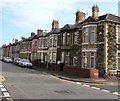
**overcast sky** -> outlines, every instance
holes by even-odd
[[[66,24],[74,24],[75,22],[75,14],[77,10],[79,10],[86,13],[86,17],[91,16],[92,12],[92,7],[95,3],[96,4],[99,6],[99,11],[100,9],[99,15],[102,15],[107,13],[111,13],[115,15],[118,15],[118,1],[120,0],[99,0],[99,2],[95,0],[89,0],[84,0],[84,2],[80,2],[83,0],[0,0],[0,22],[1,20],[0,26],[1,30],[0,31],[0,39],[1,37],[0,45],[7,44],[11,43],[13,38],[16,39],[16,38],[20,40],[22,36],[27,38],[28,37],[29,37],[31,32],[35,32],[36,34],[36,30],[42,28],[40,29],[47,30],[51,31],[51,26],[52,20],[59,20],[59,27],[63,27]]]

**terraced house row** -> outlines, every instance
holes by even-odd
[[[67,24],[63,27],[59,29],[59,22],[55,20],[53,20],[52,24],[52,28],[50,32],[45,33],[42,29],[38,29],[36,34],[32,32],[30,37],[26,38],[22,37],[21,41],[15,40],[15,43],[7,45],[3,45],[1,49],[2,52],[3,50],[3,56],[16,58],[16,57],[28,59],[33,62],[34,65],[39,67],[40,68],[42,67],[50,69],[50,70],[63,71],[63,72],[84,77],[91,77],[96,78],[100,76],[102,77],[106,77],[113,76],[113,71],[117,73],[118,72],[116,71],[120,69],[120,17],[117,16],[109,13],[104,15],[99,16],[99,7],[95,4],[92,8],[92,16],[90,16],[86,18],[84,12],[77,11],[76,14],[76,19],[75,24]]]

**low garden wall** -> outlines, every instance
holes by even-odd
[[[78,76],[88,78],[98,78],[99,76],[99,70],[95,69],[79,68],[80,67],[70,66],[64,66],[63,71],[65,73],[66,73]]]
[[[40,68],[44,68],[55,71],[59,71],[60,73],[60,71],[65,73],[70,74],[77,76],[88,78],[99,78],[99,70],[95,69],[84,68],[80,68],[76,66],[65,66],[60,64],[58,65],[59,64],[47,63],[43,63],[38,60],[34,60],[36,61],[33,61],[33,65],[36,66],[38,66]]]

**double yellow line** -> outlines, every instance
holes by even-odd
[[[66,80],[53,75],[47,73],[47,75],[48,75],[58,80],[64,81],[67,82],[78,83],[90,85],[97,85],[110,86],[120,86],[119,82],[118,84],[112,84],[114,85],[102,83],[98,84],[100,83],[87,83],[83,81],[78,82],[74,81]]]

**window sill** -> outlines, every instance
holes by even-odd
[[[82,43],[82,45],[85,45],[90,43]]]

